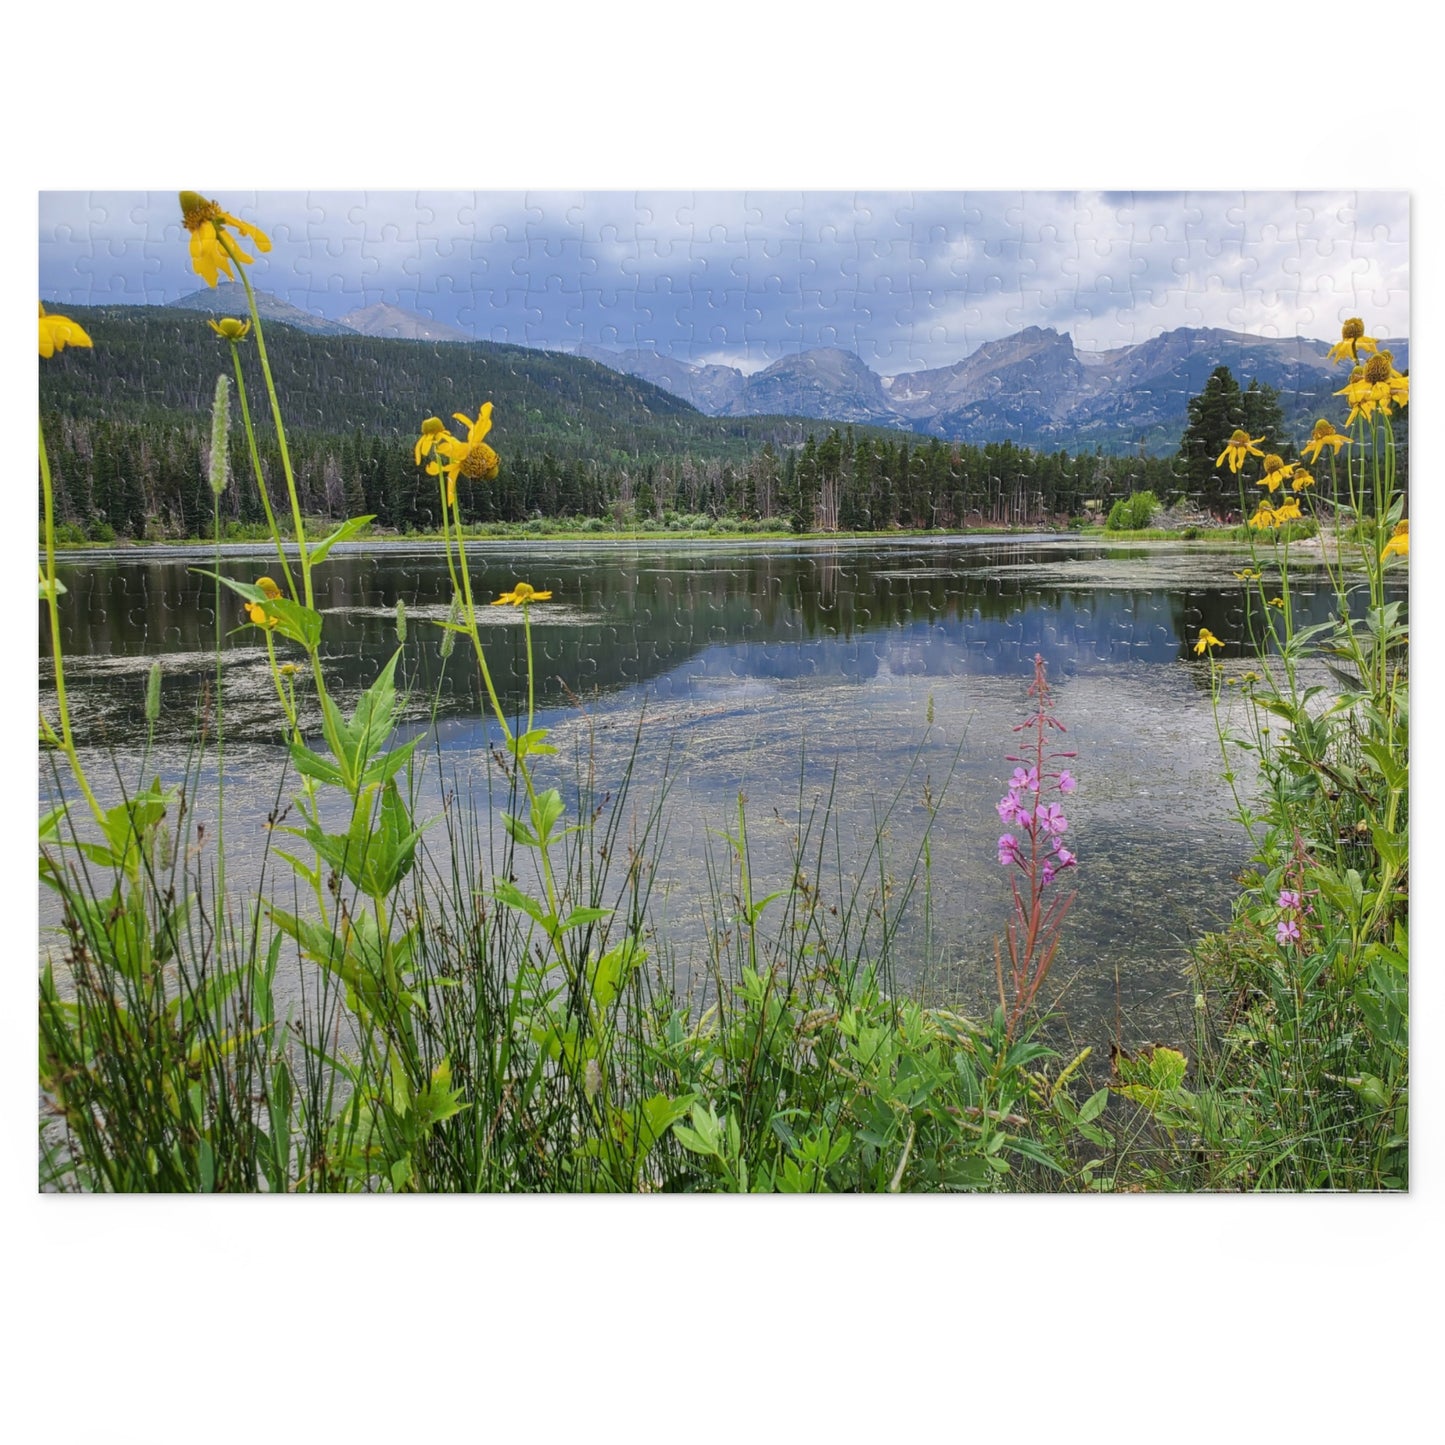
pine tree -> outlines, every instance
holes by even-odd
[[[1178,482],[1189,496],[1205,506],[1228,506],[1236,502],[1238,489],[1235,479],[1227,470],[1221,475],[1216,468],[1216,460],[1235,430],[1245,425],[1246,413],[1245,397],[1229,368],[1221,365],[1213,371],[1203,390],[1188,403],[1188,420],[1175,461],[1174,472]],[[1257,393],[1256,406],[1264,399]]]

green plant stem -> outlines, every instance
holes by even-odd
[[[223,633],[221,603],[219,493],[213,490],[213,533],[215,540],[215,577],[214,584],[216,721],[217,754],[217,898],[223,905],[225,897],[224,826],[224,744],[222,651],[223,647]]]
[[[236,263],[236,270],[246,291],[249,311],[256,333],[257,348],[277,434],[279,451],[292,509],[304,587],[304,606],[314,608],[314,596],[305,530],[279,402],[264,340],[264,332],[252,287],[236,246],[223,228],[218,233],[224,246]]]
[[[271,505],[261,466],[258,449],[250,413],[237,342],[230,343],[238,395],[249,451],[258,491],[290,597],[296,598],[296,588],[284,550]]]
[[[59,619],[55,554],[53,486],[42,424],[39,428],[39,453],[43,492],[46,557],[46,590],[57,695],[57,708],[61,726],[60,743],[77,783],[86,799],[96,820],[105,826],[105,813],[95,797],[79,759],[72,732],[65,681]]]

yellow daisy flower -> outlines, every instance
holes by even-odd
[[[434,416],[424,420],[421,427],[421,432],[414,451],[415,465],[420,466],[424,457],[429,455],[446,434],[444,422]]]
[[[1392,353],[1388,351],[1381,351],[1366,363],[1364,370],[1364,379],[1373,389],[1375,399],[1385,412],[1389,415],[1390,404],[1404,405],[1408,403],[1409,379],[1394,369]]]
[[[1236,474],[1240,471],[1248,455],[1264,456],[1255,444],[1265,438],[1251,438],[1244,429],[1236,429],[1226,447],[1216,459],[1216,468],[1222,466],[1227,458],[1230,470]]]
[[[233,318],[224,318],[219,322],[210,319],[208,323],[218,336],[231,342],[237,342],[244,339],[248,335],[250,327],[250,321]]]
[[[1408,556],[1409,548],[1409,519],[1403,519],[1396,524],[1392,536],[1383,549],[1381,556],[1381,561],[1393,555]]]
[[[252,623],[269,628],[275,627],[280,620],[276,615],[268,613],[262,605],[252,602],[246,602],[245,608]],[[269,601],[281,597],[281,590],[273,580],[265,575],[256,580],[255,585],[261,590]]]
[[[260,253],[268,252],[271,247],[270,239],[256,227],[237,218],[194,191],[181,191],[179,196],[184,226],[190,234],[190,255],[193,268],[211,287],[217,286],[218,274],[224,273],[229,279],[236,279],[230,264],[233,258],[248,264],[254,259],[240,250],[237,241],[225,238],[225,228],[229,227],[252,240]]]
[[[1285,605],[1282,597],[1273,597],[1268,599],[1268,605],[1280,610],[1284,610]]]
[[[1262,574],[1258,569],[1250,568],[1242,571],[1235,571],[1232,575],[1237,579],[1243,581],[1251,581],[1258,580]]]
[[[1310,472],[1298,467],[1291,478],[1291,487],[1294,492],[1298,493],[1315,484],[1315,480]]]
[[[1364,335],[1364,324],[1362,318],[1350,318],[1343,323],[1341,341],[1331,348],[1327,358],[1332,362],[1343,360],[1347,354],[1353,360],[1357,362],[1360,348],[1373,355],[1377,348],[1376,339]]]
[[[1264,457],[1262,476],[1257,484],[1268,488],[1271,493],[1277,490],[1284,481],[1289,479],[1295,468],[1293,464],[1286,464],[1278,454],[1270,454]]]
[[[1295,498],[1291,496],[1284,499],[1274,510],[1274,517],[1276,525],[1302,518],[1302,513]]]
[[[1321,419],[1316,422],[1309,441],[1302,450],[1306,461],[1312,464],[1317,462],[1320,452],[1328,445],[1336,456],[1342,446],[1350,444],[1351,439],[1343,434],[1336,431],[1330,421]]]
[[[1391,352],[1381,351],[1370,359],[1363,367],[1356,367],[1347,386],[1334,394],[1344,396],[1352,408],[1346,425],[1352,425],[1357,416],[1363,415],[1368,421],[1377,405],[1386,416],[1391,414],[1391,404],[1406,405],[1409,399],[1409,379],[1393,369]]]
[[[528,583],[518,581],[510,592],[503,593],[490,605],[521,605],[550,599],[553,594],[549,591],[537,591]]]
[[[65,317],[56,315],[48,315],[40,302],[38,324],[39,356],[47,359],[68,345],[92,347],[93,343],[85,331],[77,324]]]
[[[1248,521],[1248,526],[1257,530],[1272,529],[1278,525],[1274,512],[1267,503],[1261,502],[1259,509]]]
[[[1201,628],[1198,639],[1194,647],[1196,655],[1204,654],[1208,649],[1224,646],[1223,642],[1215,636],[1206,628]]]
[[[1345,387],[1333,394],[1345,397],[1351,408],[1347,421],[1347,427],[1353,425],[1357,417],[1364,416],[1367,420],[1372,416],[1376,403],[1372,385],[1365,380],[1364,367],[1357,366],[1352,372],[1351,376]]]
[[[475,421],[461,413],[454,413],[455,418],[468,428],[468,434],[465,443],[444,432],[434,444],[438,456],[427,467],[428,474],[447,476],[447,506],[454,506],[456,483],[460,475],[472,480],[494,480],[499,473],[500,461],[497,453],[483,441],[491,428],[492,402],[486,402],[481,407]]]

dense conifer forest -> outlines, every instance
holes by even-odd
[[[493,442],[504,461],[498,481],[469,489],[465,508],[476,522],[593,518],[627,527],[687,516],[829,531],[1056,524],[1095,503],[1149,488],[1163,496],[1179,489],[1172,459],[1035,452],[1006,442],[974,447],[901,432],[783,417],[710,418],[663,390],[579,357],[496,343],[464,344],[318,335],[271,323],[266,340],[279,391],[287,398],[290,453],[306,515],[332,520],[367,512],[396,533],[433,530],[439,523],[436,484],[413,464],[413,445],[426,415],[472,414],[484,398],[495,402]],[[230,371],[228,348],[195,311],[158,307],[70,308],[96,345],[59,354],[41,377],[41,409],[56,477],[57,513],[68,541],[185,538],[210,534],[209,407],[216,376]],[[252,340],[241,347],[262,466],[274,502],[280,503],[282,472]],[[239,531],[264,519],[254,487],[243,486],[223,497],[223,523]],[[250,469],[239,420],[233,413],[230,461],[242,475]]]

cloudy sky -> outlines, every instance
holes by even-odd
[[[1035,324],[1070,332],[1081,349],[1106,351],[1184,324],[1335,340],[1342,319],[1362,314],[1374,335],[1409,335],[1408,196],[1401,192],[1048,193],[1044,192],[291,192],[220,192],[220,204],[270,233],[274,249],[250,268],[254,284],[329,319],[380,300],[449,323],[478,338],[562,348],[580,344],[654,349],[682,360],[723,362],[754,371],[783,355],[818,346],[842,346],[885,374],[951,363],[984,342]],[[173,193],[45,191],[39,205],[39,294],[54,303],[167,302],[197,290]]]

